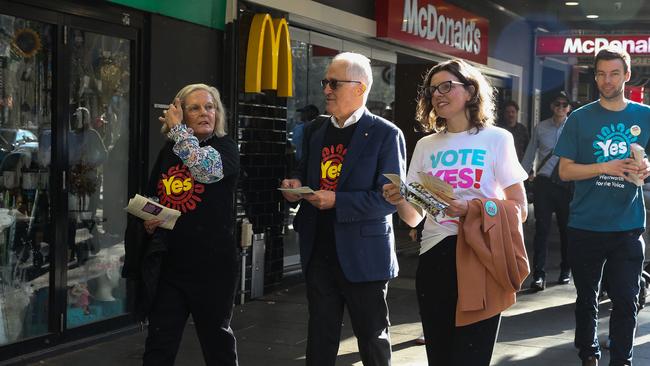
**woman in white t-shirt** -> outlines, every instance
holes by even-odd
[[[527,214],[527,204],[523,182],[528,176],[518,162],[512,135],[504,129],[493,126],[494,116],[493,89],[479,71],[462,60],[452,60],[436,65],[428,72],[419,98],[416,117],[425,129],[437,132],[418,140],[412,157],[406,183],[419,182],[418,171],[434,175],[452,185],[456,198],[445,211],[436,217],[427,216],[422,235],[420,254],[416,278],[416,288],[425,338],[429,365],[489,365],[500,322],[500,315],[465,326],[455,327],[455,318],[457,295],[456,242],[460,217],[467,215],[469,200],[476,198],[512,199],[519,206],[523,222]],[[401,195],[398,186],[388,184],[383,187],[386,200],[397,206],[399,216],[413,228],[424,218],[424,213],[407,202]]]

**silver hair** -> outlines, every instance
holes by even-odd
[[[364,94],[364,105],[368,97],[373,81],[372,69],[370,63],[370,59],[363,55],[358,53],[348,52],[344,52],[337,55],[333,58],[332,62],[339,61],[345,62],[347,64],[347,68],[346,72],[347,76],[350,80],[358,80],[363,82],[366,86]]]
[[[196,84],[189,84],[179,90],[174,99],[176,98],[180,99],[181,103],[184,107],[186,97],[193,92],[200,90],[204,90],[210,94],[214,102],[216,110],[215,117],[215,125],[214,134],[219,137],[222,137],[226,135],[225,111],[220,97],[220,93],[217,88],[205,84],[200,83]],[[168,131],[166,124],[162,126],[161,133],[166,134]]]

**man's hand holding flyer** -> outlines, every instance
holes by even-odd
[[[143,196],[137,194],[132,198],[130,199],[126,209],[128,213],[132,214],[144,220],[149,220],[154,219],[162,221],[159,227],[170,230],[173,229],[176,221],[181,214],[181,212],[177,210],[168,208]]]

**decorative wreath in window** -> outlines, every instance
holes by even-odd
[[[36,55],[40,50],[42,46],[41,39],[39,35],[35,30],[28,28],[24,28],[15,30],[13,39],[11,45],[14,52],[20,56],[26,58],[30,58]]]

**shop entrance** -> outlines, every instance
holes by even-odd
[[[127,323],[126,286],[120,276],[124,251],[123,237],[126,226],[125,208],[129,190],[129,167],[134,163],[129,154],[134,128],[133,117],[136,43],[139,31],[133,28],[10,3],[0,13],[0,353],[11,357],[98,331],[103,320],[121,318]]]

